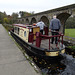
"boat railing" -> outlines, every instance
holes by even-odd
[[[51,46],[50,39],[53,37],[57,37],[58,39],[56,46],[58,48],[59,48],[58,45],[58,43],[62,42],[61,43],[63,47],[63,37],[64,35],[62,33],[58,32],[57,31],[58,35],[52,35],[54,36],[50,35],[52,36],[47,35],[43,35],[39,32],[37,32],[36,35],[36,46],[39,47],[40,47],[41,43],[42,40],[45,39],[49,39],[49,51]],[[61,37],[61,41],[60,39]]]

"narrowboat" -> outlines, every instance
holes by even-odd
[[[14,27],[12,31],[11,29],[11,34],[20,44],[22,46],[25,48],[25,51],[39,57],[40,58],[49,58],[47,59],[52,58],[57,58],[63,54],[65,53],[65,47],[63,43],[63,37],[64,35],[60,33],[58,34],[60,35],[53,35],[55,36],[50,35],[48,31],[48,27],[45,27],[43,32],[45,33],[41,34],[40,32],[40,28],[35,25],[29,25],[17,24],[13,24]],[[53,43],[52,45],[50,42],[52,37],[55,37],[53,38],[57,37],[58,39],[58,40],[57,44]]]

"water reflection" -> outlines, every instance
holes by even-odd
[[[61,64],[61,61],[54,61],[56,62],[51,61],[47,61],[43,59],[41,59],[34,57],[33,60],[36,64],[37,66],[38,64],[38,66],[41,70],[43,75],[59,75],[63,72],[66,67],[66,64],[65,66],[62,62]]]
[[[75,58],[75,50],[71,50],[73,49],[66,48],[66,54],[74,56],[72,57]]]

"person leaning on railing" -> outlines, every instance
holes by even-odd
[[[35,24],[40,27],[40,31],[43,35],[44,26],[46,26],[42,20],[41,20],[37,23]]]
[[[61,24],[60,20],[56,18],[56,15],[54,15],[53,18],[50,23],[49,30],[51,32],[52,36],[54,35],[58,35],[58,33],[57,33],[59,30],[61,26]],[[53,36],[51,42],[53,45],[54,39],[54,37]],[[55,44],[57,44],[57,36],[55,39]],[[55,31],[57,32],[54,32]]]

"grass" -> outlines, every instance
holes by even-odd
[[[67,36],[75,38],[75,29],[65,29],[65,36]]]
[[[75,29],[65,29],[65,36],[69,36],[70,37],[75,38]],[[70,49],[75,51],[75,45],[71,46],[68,46],[69,49],[70,47]],[[75,39],[67,38],[65,38],[71,41],[75,41]]]
[[[69,46],[67,47],[75,51],[75,46]]]

